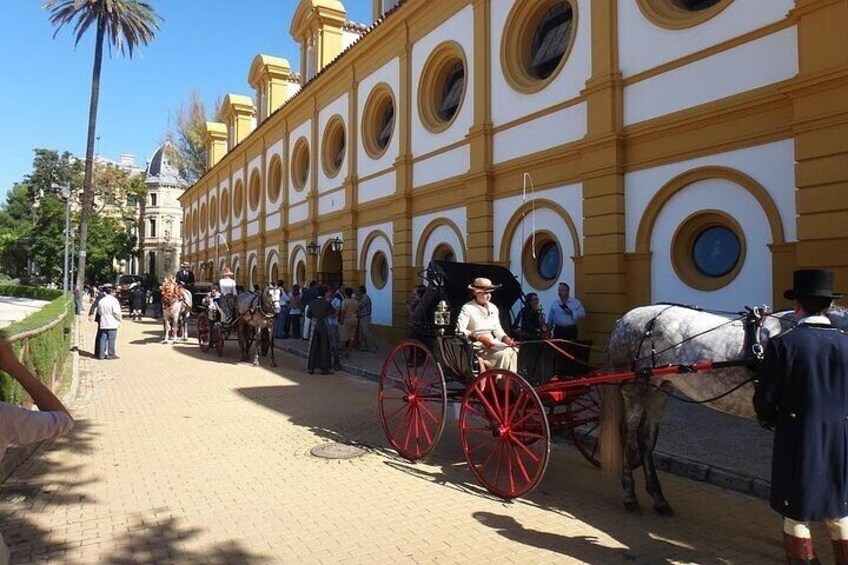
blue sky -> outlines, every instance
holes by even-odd
[[[98,119],[99,155],[117,160],[122,152],[135,154],[137,164],[144,164],[162,140],[180,105],[187,101],[192,90],[198,90],[209,112],[217,98],[229,93],[252,94],[246,78],[254,56],[263,53],[287,58],[295,69],[299,68],[299,50],[288,31],[297,0],[150,0],[164,21],[154,43],[136,53],[133,58],[104,58]],[[72,27],[62,30],[55,40],[42,0],[1,0],[0,5],[0,105],[4,118],[0,133],[0,194],[5,202],[5,192],[31,170],[34,148],[52,148],[84,157],[93,55],[93,32],[74,49]],[[349,19],[365,23],[371,21],[371,0],[344,0]]]

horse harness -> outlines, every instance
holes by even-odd
[[[696,404],[703,404],[716,401],[728,395],[756,379],[756,370],[762,361],[764,356],[762,329],[765,320],[770,314],[766,306],[746,307],[745,312],[733,312],[737,316],[724,323],[689,337],[658,352],[654,339],[654,327],[658,317],[675,306],[701,312],[710,312],[697,306],[671,303],[661,303],[669,306],[658,313],[647,323],[632,363],[632,369],[635,376],[634,383],[652,386],[679,401]],[[742,358],[712,363],[714,368],[746,367],[752,372],[752,376],[724,393],[709,399],[698,401],[682,398],[661,387],[648,382],[658,367],[657,356],[694,339],[740,320],[743,320],[744,341]],[[638,363],[646,358],[640,354],[646,341],[650,343],[650,366],[639,368]],[[694,373],[697,371],[690,365],[680,364],[679,373]]]

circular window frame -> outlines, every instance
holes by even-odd
[[[711,19],[727,8],[734,0],[721,0],[714,6],[699,11],[689,11],[677,6],[673,0],[637,0],[637,5],[644,16],[655,25],[662,28],[672,30],[682,30],[697,26]]]
[[[324,130],[322,141],[322,153],[321,158],[323,171],[328,178],[333,179],[338,175],[345,163],[347,156],[347,133],[344,121],[340,115],[336,114],[330,118]],[[343,135],[344,143],[343,151],[344,153],[342,160],[337,167],[334,164],[333,156],[331,151],[336,144],[339,134]]]
[[[233,194],[233,201],[232,205],[234,217],[240,219],[244,212],[244,184],[240,179],[235,186]]]
[[[205,202],[201,204],[200,209],[199,221],[200,225],[200,231],[204,233],[207,229],[209,216],[208,215],[208,210],[207,205]]]
[[[542,2],[535,0],[520,0],[514,5],[507,18],[502,35],[500,50],[501,67],[507,83],[518,92],[526,94],[537,93],[549,86],[560,74],[569,59],[574,46],[579,28],[579,13],[575,0],[546,0]],[[572,12],[572,31],[561,59],[556,67],[547,78],[541,79],[532,76],[527,69],[527,46],[533,40],[539,20],[557,2],[564,2],[570,5]]]
[[[436,134],[444,132],[453,125],[463,108],[468,89],[468,65],[464,50],[457,41],[447,41],[438,45],[428,58],[422,70],[418,91],[418,109],[420,120],[427,131]],[[453,115],[448,121],[439,116],[438,110],[448,74],[457,62],[462,64],[465,73],[464,82],[458,105]]]
[[[535,239],[532,235],[522,244],[521,259],[522,270],[528,282],[534,290],[542,291],[550,289],[557,284],[561,277],[565,262],[565,257],[562,244],[556,236],[550,231],[543,230],[535,232]],[[551,244],[555,244],[559,250],[560,258],[558,271],[554,277],[550,280],[543,277],[539,271],[538,266],[538,260],[541,252],[546,246]],[[534,257],[533,253],[534,247],[536,252]]]
[[[679,279],[692,289],[708,292],[718,290],[727,286],[738,276],[745,264],[747,247],[746,241],[742,227],[733,217],[723,211],[715,210],[701,210],[691,215],[681,222],[672,238],[671,257],[673,268]],[[713,277],[706,275],[696,266],[693,256],[693,246],[698,237],[706,230],[713,227],[721,227],[731,230],[736,236],[740,245],[739,257],[733,268],[723,276]]]
[[[220,201],[220,219],[226,226],[229,222],[229,216],[231,211],[230,202],[230,197],[229,190],[225,190],[221,192]]]
[[[258,211],[262,196],[262,190],[261,185],[262,181],[261,176],[258,171],[254,171],[250,177],[248,196],[248,203],[250,211]]]
[[[310,175],[310,165],[309,144],[305,136],[301,136],[296,142],[292,151],[291,166],[291,178],[292,184],[297,192],[302,192],[306,187],[309,181]],[[298,172],[305,173],[302,177]]]
[[[382,250],[378,250],[374,254],[371,260],[370,271],[370,276],[373,287],[377,289],[382,289],[387,285],[390,275],[390,269],[387,256]],[[385,265],[386,273],[385,279],[383,276],[382,267],[378,262],[379,259]]]
[[[217,225],[218,219],[218,199],[214,196],[212,196],[209,201],[208,211],[209,209],[208,218],[208,225],[210,229],[215,229]]]
[[[185,228],[185,232],[190,238],[193,234],[192,213],[188,212],[185,216],[184,222]]]
[[[192,215],[192,224],[193,234],[196,238],[199,234],[199,213],[197,208],[194,208]],[[157,236],[158,238],[158,233]]]
[[[274,155],[271,160],[268,175],[269,182],[268,187],[268,198],[272,203],[276,203],[283,191],[283,185],[282,160],[279,155]]]
[[[366,101],[361,128],[363,145],[366,153],[372,160],[378,160],[386,154],[394,139],[398,124],[397,114],[398,108],[394,93],[388,84],[383,82],[378,84],[373,88]],[[395,119],[394,127],[385,147],[380,147],[377,141],[378,127],[377,121],[382,115],[385,110],[385,101],[389,101],[394,109]]]

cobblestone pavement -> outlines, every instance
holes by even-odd
[[[667,496],[678,512],[671,520],[646,512],[641,518],[623,513],[618,486],[607,481],[567,446],[555,446],[545,479],[527,499],[506,503],[478,488],[465,466],[451,420],[439,447],[426,463],[411,464],[387,451],[377,416],[375,384],[349,375],[309,376],[301,358],[279,353],[277,369],[239,364],[236,343],[228,340],[223,359],[200,351],[195,342],[171,346],[159,344],[160,326],[151,320],[125,323],[118,333],[120,360],[96,361],[83,352],[81,393],[73,409],[78,424],[71,436],[49,445],[17,470],[0,490],[0,525],[15,562],[96,563],[436,563],[749,564],[781,562],[780,523],[762,500],[668,475],[663,476]],[[311,457],[311,448],[331,441],[356,442],[369,447],[364,457],[341,461]],[[83,349],[90,350],[92,326],[84,321]]]

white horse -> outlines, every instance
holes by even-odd
[[[161,296],[164,327],[164,336],[162,343],[173,344],[178,337],[182,341],[188,341],[188,321],[192,306],[192,297],[191,292],[176,285],[169,287],[163,285]]]
[[[249,292],[240,294],[237,300],[238,308],[237,329],[242,361],[248,361],[250,347],[255,345],[253,363],[254,367],[259,365],[259,350],[261,344],[264,348],[265,344],[261,343],[263,335],[267,336],[268,344],[271,354],[271,366],[276,367],[274,348],[274,322],[281,309],[281,289],[274,285],[268,285],[260,294]]]
[[[678,390],[695,402],[701,402],[716,410],[750,419],[756,419],[753,404],[755,362],[705,372],[657,375],[621,385],[601,386],[602,410],[601,414],[600,441],[602,467],[609,473],[620,469],[622,486],[625,492],[625,507],[636,514],[640,511],[635,489],[633,471],[641,465],[646,479],[646,491],[654,499],[653,510],[665,516],[674,512],[664,497],[652,457],[669,391]],[[631,310],[615,324],[609,342],[607,372],[623,372],[665,365],[690,364],[702,361],[734,361],[753,360],[748,350],[757,339],[746,339],[745,316],[734,318],[682,306],[652,305]],[[781,312],[760,317],[761,326],[748,334],[755,337],[758,332],[760,347],[771,337],[795,325],[794,312]],[[848,311],[835,307],[828,315],[835,326],[848,329]]]

